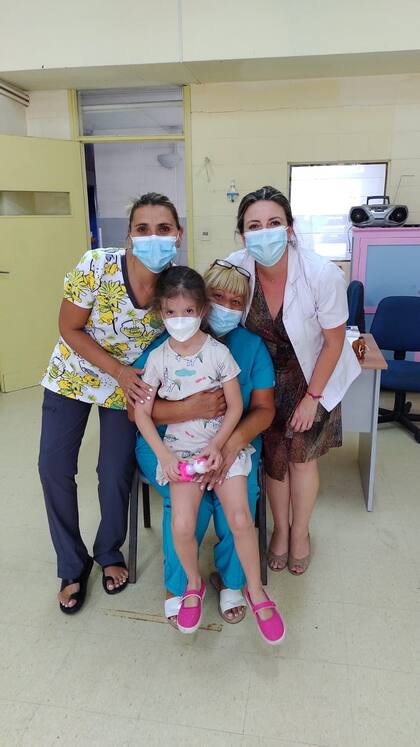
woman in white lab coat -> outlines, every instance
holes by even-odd
[[[346,288],[342,272],[332,263],[312,252],[306,252],[297,245],[290,205],[286,197],[273,187],[264,187],[245,196],[240,203],[237,220],[237,230],[242,238],[245,248],[230,255],[226,260],[251,272],[251,295],[243,320],[246,327],[263,338],[270,352],[276,372],[276,415],[272,425],[265,435],[264,448],[268,495],[274,521],[274,528],[269,547],[269,567],[277,572],[287,567],[295,575],[300,575],[307,569],[310,559],[309,523],[319,488],[317,459],[331,448],[341,446],[342,440],[340,403],[351,382],[360,374],[360,367],[350,345],[345,344],[345,328],[348,315]]]

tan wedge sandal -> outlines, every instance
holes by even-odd
[[[285,569],[288,564],[289,553],[287,552],[280,555],[276,555],[276,554],[269,550],[267,556],[267,562],[270,569],[274,572],[279,572]],[[274,567],[274,563],[279,564]]]
[[[311,554],[310,537],[308,533],[309,546],[310,548],[308,555],[303,558],[294,558],[289,552],[288,564],[287,562],[289,572],[293,575],[298,576],[303,575],[306,571],[309,566],[311,558]],[[297,567],[300,571],[292,570],[291,569]]]

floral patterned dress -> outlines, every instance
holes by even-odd
[[[84,331],[104,349],[124,365],[131,365],[164,329],[161,318],[150,310],[139,308],[129,282],[124,249],[88,250],[75,269],[66,274],[64,285],[64,298],[78,306],[91,311]],[[44,387],[54,392],[70,398],[100,405],[107,408],[124,409],[127,404],[123,391],[114,378],[80,356],[60,337],[54,349],[46,372],[41,382]]]
[[[293,432],[289,424],[295,410],[307,390],[307,384],[294,350],[284,326],[281,307],[275,320],[272,318],[256,272],[255,289],[253,299],[246,323],[247,328],[261,336],[268,348],[272,358],[275,371],[275,397],[276,413],[273,423],[264,436],[264,458],[267,474],[274,479],[284,480],[290,463],[304,463],[322,456],[332,447],[342,446],[341,409],[340,403],[330,413],[319,403],[313,425],[310,430],[302,433]]]

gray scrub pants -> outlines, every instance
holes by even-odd
[[[57,557],[57,574],[59,578],[74,579],[81,574],[90,556],[80,534],[76,481],[78,454],[92,405],[81,401],[68,398],[45,389],[42,411],[42,426],[38,467],[43,489],[50,531]],[[129,421],[125,410],[99,407],[100,433],[100,443],[97,470],[99,483],[98,490],[101,518],[93,548],[93,558],[103,567],[125,560],[120,549],[126,538],[129,497],[135,461],[135,447],[136,425]]]

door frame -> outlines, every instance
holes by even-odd
[[[81,151],[82,177],[85,200],[86,232],[87,236],[87,245],[90,245],[90,238],[89,215],[87,198],[86,169],[84,147],[86,143],[96,144],[103,143],[128,142],[175,142],[180,141],[184,142],[185,152],[185,171],[186,227],[188,250],[188,261],[190,266],[194,267],[194,256],[193,205],[192,174],[192,148],[191,125],[191,87],[185,84],[182,88],[183,96],[183,109],[184,119],[183,134],[128,135],[104,136],[88,136],[80,134],[80,115],[77,91],[73,89],[68,91],[68,101],[72,139],[79,142]]]

